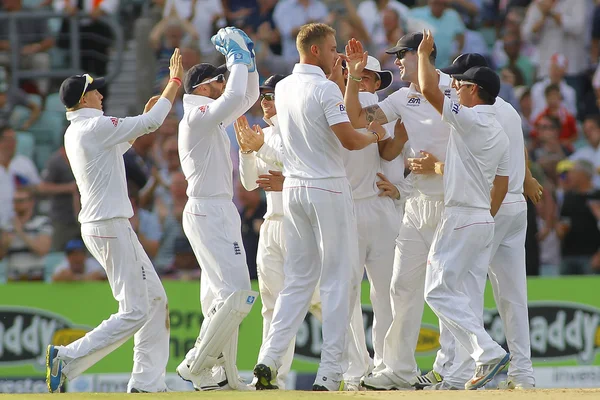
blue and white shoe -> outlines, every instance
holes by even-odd
[[[66,377],[62,374],[63,362],[64,361],[57,359],[58,351],[53,345],[48,345],[46,355],[46,381],[48,389],[50,393],[57,393],[62,391],[63,384]]]
[[[483,387],[493,379],[509,362],[511,358],[510,353],[507,353],[504,357],[495,362],[488,364],[484,364],[477,366],[475,374],[465,385],[465,390],[475,390]]]

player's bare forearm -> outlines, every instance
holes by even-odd
[[[359,91],[359,83],[349,78],[347,84],[344,94],[344,101],[347,113],[351,123],[353,127],[357,129],[366,127],[367,122],[362,112],[362,107],[360,103],[358,95]]]
[[[382,141],[378,143],[379,149],[379,153],[381,158],[387,161],[391,161],[400,155],[405,145],[406,141],[399,138],[396,136]]]
[[[508,191],[508,176],[502,176],[496,175],[493,184],[491,192],[491,203],[490,214],[494,217],[498,211]]]
[[[434,66],[430,60],[429,55],[419,53],[419,58],[418,75],[419,85],[422,93],[429,103],[441,114],[442,114],[444,99],[444,95],[439,88],[438,84],[439,78]]]

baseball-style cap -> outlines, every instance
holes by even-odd
[[[440,71],[449,75],[464,74],[468,70],[473,67],[489,67],[488,63],[484,56],[480,54],[476,53],[466,53],[458,56],[453,62],[450,66],[440,69]]]
[[[471,82],[476,84],[488,92],[491,96],[497,97],[500,90],[500,79],[497,73],[488,67],[472,67],[462,74],[456,74],[452,76],[459,81],[464,81]]]
[[[82,240],[78,239],[73,239],[68,241],[65,247],[65,253],[69,254],[70,253],[74,251],[80,250],[84,250],[85,246]]]
[[[260,91],[261,90],[274,90],[277,83],[286,77],[285,75],[280,74],[276,74],[269,77],[264,81],[263,85],[259,86]]]
[[[400,38],[395,46],[391,48],[384,51],[389,54],[394,54],[402,50],[406,50],[417,51],[418,48],[423,38],[423,34],[420,32],[416,32],[414,33],[410,33],[405,35]],[[438,51],[434,42],[433,50],[431,54],[435,59]]]
[[[390,86],[392,82],[393,78],[393,73],[388,70],[382,70],[380,63],[375,57],[368,56],[367,63],[364,69],[377,73],[381,80],[381,84],[378,91],[383,90]]]
[[[194,91],[195,87],[203,81],[208,78],[213,78],[221,74],[225,74],[227,71],[226,65],[222,65],[218,67],[212,65],[207,63],[202,63],[195,65],[188,70],[184,78],[184,88],[186,93],[190,94]]]
[[[105,84],[105,78],[94,78],[87,74],[72,76],[64,80],[61,85],[59,90],[59,94],[61,101],[65,106],[67,108],[71,108],[77,105],[81,100],[84,94],[102,88]]]

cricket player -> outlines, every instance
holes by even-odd
[[[83,337],[66,346],[48,346],[46,360],[46,381],[50,392],[59,392],[65,379],[74,379],[133,336],[134,340],[133,371],[127,387],[128,392],[165,392],[165,370],[169,356],[169,325],[167,297],[157,273],[128,221],[134,214],[128,196],[123,156],[136,138],[154,131],[161,125],[171,109],[183,76],[180,51],[176,48],[170,60],[170,79],[161,96],[151,97],[140,117],[116,118],[103,115],[102,96],[98,91],[105,83],[103,78],[93,78],[88,74],[68,77],[60,86],[60,97],[67,110],[66,117],[71,123],[64,135],[65,150],[81,196],[81,210],[78,218],[81,225],[81,234],[86,247],[104,268],[114,297],[119,303],[119,310]]]
[[[250,128],[245,117],[240,117],[234,124],[236,135],[240,149],[240,160],[239,169],[241,182],[246,190],[254,190],[259,187],[260,177],[268,174],[273,171],[281,171],[283,166],[283,147],[275,103],[275,90],[277,83],[283,79],[284,75],[276,74],[266,79],[260,87],[261,106],[264,114],[263,120],[269,125],[264,130],[257,126]],[[283,199],[281,190],[277,191],[270,187],[266,187],[267,212],[264,217],[264,222],[261,226],[257,254],[257,266],[259,289],[262,302],[263,330],[263,341],[265,340],[270,327],[276,300],[283,287],[284,281],[283,265],[286,253],[283,228]],[[287,349],[277,372],[277,384],[280,389],[285,389],[286,378],[290,370],[294,354],[295,337]],[[317,290],[309,311],[318,319],[322,320]]]
[[[530,342],[527,300],[525,258],[525,237],[527,225],[527,208],[524,193],[535,202],[539,201],[542,188],[532,176],[527,164],[520,116],[512,106],[498,96],[494,105],[496,109],[496,117],[509,138],[509,149],[510,163],[508,192],[498,212],[494,218],[495,226],[490,265],[488,273],[500,315],[502,319],[506,338],[512,358],[509,368],[508,388],[533,388],[535,383],[530,355]],[[473,371],[472,360],[461,345],[455,350],[451,350],[455,343],[454,338],[447,329],[442,329],[440,339],[441,348],[433,368],[444,380],[437,384],[437,389],[462,388],[469,378],[469,370]],[[441,70],[451,75],[462,74],[472,67],[489,66],[484,57],[476,53],[460,55],[450,66]],[[411,166],[416,174],[427,173],[434,173],[436,159],[432,156],[413,160]],[[482,312],[484,304],[480,304]],[[453,354],[453,359],[447,359]],[[472,275],[467,278],[473,279]]]
[[[377,390],[411,389],[420,374],[416,363],[415,354],[424,306],[425,276],[427,272],[427,255],[444,208],[444,187],[442,177],[433,175],[419,175],[412,179],[413,192],[406,201],[403,219],[397,237],[391,288],[393,320],[385,337],[383,351],[383,366],[361,382],[367,388]],[[390,55],[395,53],[402,80],[411,82],[410,87],[400,89],[381,102],[364,108],[358,102],[359,85],[354,78],[359,79],[367,60],[361,44],[354,39],[349,41],[346,54],[349,59],[347,63],[350,76],[345,96],[347,111],[354,127],[364,127],[370,120],[385,124],[397,120],[403,122],[396,128],[406,130],[411,147],[417,151],[426,151],[435,155],[440,160],[445,159],[450,127],[441,120],[437,112],[421,93],[417,74],[418,60],[416,52],[423,36],[420,32],[403,36],[393,48],[386,50]],[[439,71],[437,78],[439,89],[448,96],[456,95],[451,86],[451,77]],[[392,160],[402,152],[404,146],[392,146],[379,152],[383,159]],[[430,56],[434,62],[436,54],[435,47]],[[389,156],[385,150],[390,150]]]
[[[433,34],[427,30],[418,48],[419,65],[418,70],[419,83],[426,100],[442,115],[442,120],[451,126],[451,130],[443,172],[445,208],[441,223],[436,231],[428,259],[425,292],[426,301],[458,343],[464,347],[475,363],[475,374],[463,386],[468,390],[484,387],[510,360],[510,356],[488,335],[483,326],[483,293],[492,247],[494,232],[494,218],[503,201],[509,186],[509,139],[497,119],[495,103],[500,89],[500,79],[494,71],[486,67],[474,67],[461,74],[452,76],[457,80],[459,103],[447,98],[437,85],[437,73],[429,58],[434,48]],[[468,283],[470,274],[475,277],[473,285]],[[439,162],[436,169],[442,169]]]
[[[275,90],[275,99],[284,151],[284,230],[287,252],[284,264],[284,286],[277,300],[272,322],[266,339],[263,343],[254,372],[257,379],[256,389],[277,389],[277,372],[291,340],[298,330],[309,307],[314,290],[319,282],[323,321],[323,340],[320,364],[312,390],[343,390],[343,374],[348,367],[344,355],[351,310],[355,302],[362,275],[358,260],[357,237],[351,189],[347,179],[342,156],[342,147],[352,150],[359,150],[382,139],[386,131],[379,125],[373,123],[368,134],[356,132],[349,123],[340,89],[327,78],[339,57],[336,49],[335,30],[324,24],[313,23],[302,26],[295,42],[301,58],[291,75],[279,82]]]
[[[258,293],[250,291],[250,282],[245,252],[242,241],[240,216],[233,202],[232,165],[230,154],[230,142],[225,128],[248,110],[257,100],[259,95],[258,74],[254,61],[253,44],[243,31],[230,27],[219,30],[212,40],[216,47],[227,59],[226,67],[217,67],[204,63],[193,66],[185,75],[184,116],[179,126],[179,138],[178,147],[182,169],[188,182],[188,199],[183,216],[183,229],[202,268],[201,291],[201,306],[205,317],[196,343],[176,369],[183,380],[191,381],[197,390],[245,389],[246,385],[240,382],[236,364],[238,327],[250,310]],[[230,71],[229,80],[225,80],[226,69]],[[217,374],[213,377],[213,367],[223,365],[215,370]],[[227,376],[222,380],[222,368]]]

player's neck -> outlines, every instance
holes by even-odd
[[[414,81],[410,81],[414,88],[418,93],[422,93],[420,87],[418,80],[418,77],[415,77]],[[439,83],[440,77],[438,72],[437,77],[438,81],[438,85]]]

